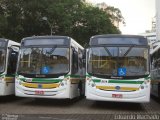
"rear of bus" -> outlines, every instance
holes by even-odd
[[[88,49],[86,61],[87,65],[86,80],[86,98],[90,100],[105,101],[130,102],[138,102],[136,103],[149,102],[150,100],[150,85],[149,62],[149,47],[146,38],[142,37],[143,36],[123,35],[99,35],[97,36],[93,36],[90,40],[90,46]]]

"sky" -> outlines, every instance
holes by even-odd
[[[120,29],[123,34],[139,34],[143,33],[147,30],[151,30],[152,20],[152,19],[155,15],[156,14],[155,9],[156,11],[155,4],[155,0],[88,0],[91,2],[95,4],[95,3],[99,3],[104,2],[108,5],[113,6],[120,9],[121,12],[123,17],[124,17],[126,24],[126,26],[122,25],[120,25]]]

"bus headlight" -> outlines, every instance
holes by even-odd
[[[95,83],[92,83],[91,86],[94,87],[95,87]]]
[[[64,86],[64,83],[62,82],[59,84],[62,86]]]
[[[67,85],[67,81],[62,81],[60,84],[60,86],[63,86]]]

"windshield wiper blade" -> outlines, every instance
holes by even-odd
[[[126,52],[123,56],[124,57],[129,53],[134,46],[131,46]]]
[[[109,55],[109,56],[113,56],[112,55],[108,49],[109,48],[105,47],[104,48]]]

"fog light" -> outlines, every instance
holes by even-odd
[[[144,86],[141,86],[141,89],[144,89]]]

